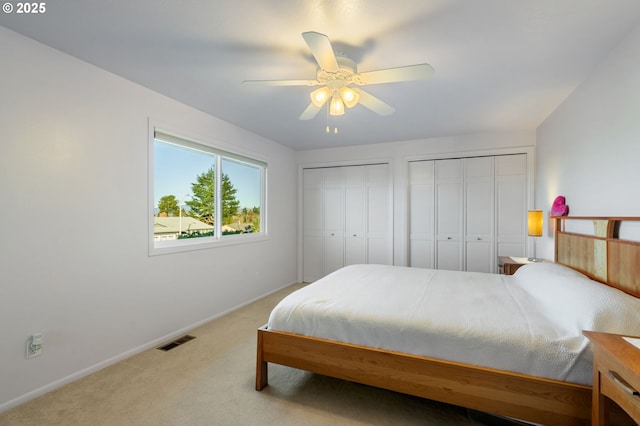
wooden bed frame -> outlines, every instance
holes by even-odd
[[[546,425],[588,425],[591,417],[591,387],[486,368],[310,337],[263,328],[258,329],[257,350],[256,390],[261,390],[268,385],[268,363],[275,363],[316,373],[474,409],[498,415],[507,416]],[[621,221],[640,221],[640,217],[567,217],[551,217],[551,224],[555,226],[555,261],[578,270],[594,279],[640,297],[640,270],[636,265],[640,264],[640,242],[625,241],[618,238],[617,232]],[[564,231],[567,220],[594,221],[594,235],[585,235]]]

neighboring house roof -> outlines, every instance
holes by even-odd
[[[154,234],[158,235],[161,234],[176,234],[181,232],[200,231],[210,231],[214,229],[213,225],[211,225],[190,217],[154,217]]]
[[[246,229],[252,225],[248,223],[244,223],[236,222],[238,223],[233,223],[225,225],[222,226],[222,231],[225,232],[231,232],[244,231],[248,230]]]

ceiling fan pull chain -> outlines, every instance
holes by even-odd
[[[331,134],[331,126],[330,119],[331,121],[330,107],[330,103],[326,101],[325,107],[326,105],[326,122],[327,124],[325,130],[327,134]],[[336,135],[338,134],[338,130],[337,126],[333,128],[333,134]]]
[[[329,104],[327,101],[326,106],[326,122],[327,124],[326,129],[326,133],[328,134],[330,133],[329,112]]]

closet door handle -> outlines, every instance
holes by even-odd
[[[477,240],[480,241],[483,239],[480,237],[478,237]]]
[[[453,238],[451,237],[447,237],[447,240],[451,240]]]
[[[357,235],[358,234],[353,234],[353,237],[356,237]]]

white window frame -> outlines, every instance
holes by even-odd
[[[196,250],[268,240],[267,211],[267,175],[268,165],[266,161],[224,149],[202,138],[186,137],[184,132],[177,132],[169,130],[163,126],[159,126],[150,120],[149,125],[148,158],[148,248],[150,256]],[[155,182],[154,169],[155,142],[157,136],[164,142],[172,143],[215,155],[215,183],[216,187],[215,226],[215,236],[174,240],[154,240],[154,222],[155,206],[154,190]],[[221,206],[222,162],[223,157],[256,167],[260,169],[260,232],[241,234],[222,235],[222,210]]]

